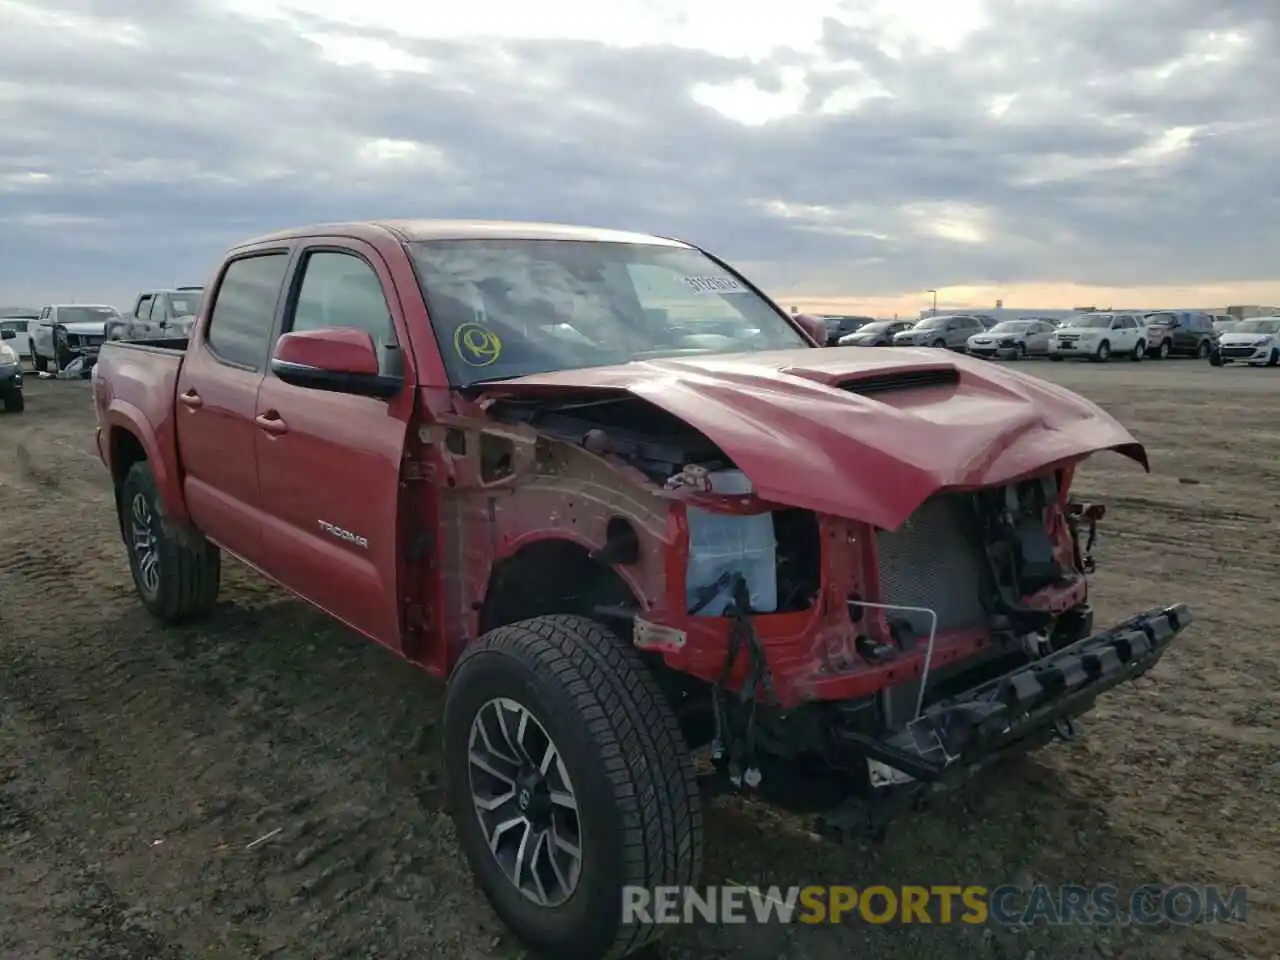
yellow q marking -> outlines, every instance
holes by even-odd
[[[457,327],[453,336],[453,343],[457,356],[470,366],[480,367],[488,366],[500,358],[502,350],[502,342],[494,332],[474,322],[468,322]]]

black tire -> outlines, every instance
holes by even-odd
[[[1026,346],[1022,343],[1018,343],[1015,348],[1014,355],[1012,359],[1018,361],[1025,360],[1027,355]]]
[[[932,343],[930,347],[937,349],[945,349],[947,345],[944,339],[939,338]]]
[[[1146,352],[1146,341],[1140,340],[1135,347],[1135,348],[1131,355],[1131,360],[1135,362],[1140,362],[1145,358]]]
[[[1050,354],[1049,359],[1053,362],[1061,362],[1064,358],[1058,354]]]
[[[4,397],[4,406],[6,413],[19,413],[23,412],[25,405],[25,400],[24,393],[19,390],[7,393]]]
[[[33,345],[31,356],[33,367],[37,373],[43,373],[47,371],[47,363],[46,359],[36,353]]]
[[[444,723],[444,775],[458,837],[481,887],[498,916],[531,949],[547,957],[585,960],[623,957],[657,940],[670,926],[622,922],[623,886],[694,885],[702,879],[703,812],[693,761],[671,707],[633,646],[597,622],[577,616],[557,615],[534,618],[490,631],[464,650],[447,687]],[[576,803],[582,867],[573,893],[559,906],[544,906],[526,897],[509,878],[490,849],[473,797],[470,756],[473,721],[498,697],[517,702],[543,728],[561,758]]]
[[[1111,356],[1111,347],[1109,341],[1103,340],[1099,345],[1095,353],[1093,358],[1096,362],[1103,363],[1108,362]]]
[[[195,619],[209,612],[216,601],[220,585],[220,550],[196,533],[178,533],[166,519],[149,465],[143,460],[131,466],[122,483],[119,504],[120,526],[137,592],[143,604],[151,614],[166,623],[177,623]],[[151,539],[155,577],[151,580],[144,572],[143,551],[139,548],[134,526],[135,518]],[[139,502],[146,504],[145,512],[139,506]]]
[[[1208,340],[1201,340],[1199,344],[1195,355],[1196,359],[1203,360],[1207,359],[1211,351],[1211,346]]]
[[[1266,365],[1269,367],[1274,367],[1280,364],[1280,348],[1273,348],[1270,354]]]
[[[1157,350],[1157,358],[1161,360],[1166,360],[1170,357],[1172,350],[1171,342],[1166,339],[1161,342]]]

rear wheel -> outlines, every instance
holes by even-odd
[[[37,373],[42,373],[47,371],[47,361],[35,351],[33,346],[32,351],[31,359],[33,367]]]
[[[1199,344],[1196,354],[1196,359],[1202,360],[1207,359],[1211,351],[1211,347],[1209,341],[1203,339]]]
[[[580,616],[536,617],[489,631],[464,651],[450,679],[445,703],[444,760],[450,810],[463,848],[485,894],[497,914],[518,937],[539,954],[588,960],[626,955],[657,939],[667,927],[623,915],[623,887],[688,886],[699,882],[702,865],[702,811],[693,762],[672,709],[632,645],[598,623]]]
[[[145,460],[130,467],[121,487],[119,505],[121,529],[129,552],[129,561],[137,592],[147,610],[165,623],[175,623],[197,618],[210,610],[216,600],[220,584],[220,551],[197,533],[179,532],[166,520],[152,473]]]
[[[1053,362],[1061,362],[1063,358],[1061,355],[1055,353],[1050,355],[1049,359]]]
[[[1131,355],[1131,359],[1135,362],[1140,362],[1145,358],[1146,350],[1146,345],[1145,341],[1140,340],[1135,347]]]

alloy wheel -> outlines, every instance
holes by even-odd
[[[529,710],[508,697],[486,701],[473,718],[468,745],[469,780],[473,806],[491,853],[510,882],[526,897],[542,907],[557,907],[569,899],[577,888],[582,866],[581,832],[576,795],[557,746]]]

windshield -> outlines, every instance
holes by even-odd
[[[809,342],[770,303],[700,251],[657,244],[584,241],[502,239],[415,242],[409,246],[452,383],[458,386],[537,373],[621,364],[644,359],[810,347]]]
[[[1272,334],[1280,333],[1280,318],[1258,318],[1240,321],[1234,325],[1230,332],[1239,333]]]
[[[119,315],[114,308],[103,306],[65,306],[57,308],[57,322],[61,324],[84,323],[102,323]]]
[[[175,317],[194,317],[197,312],[201,298],[199,293],[170,294],[170,301],[172,312]]]
[[[916,323],[914,329],[923,330],[939,328],[945,326],[948,322],[955,318],[950,316],[934,316],[922,320]]]
[[[1070,318],[1065,325],[1074,328],[1104,329],[1109,327],[1111,323],[1111,317],[1108,315],[1096,314],[1078,316]]]
[[[1025,321],[1003,321],[990,328],[989,332],[994,334],[999,333],[1019,333],[1027,331],[1033,326],[1033,322]]]

